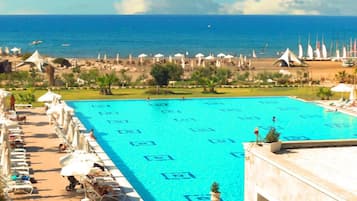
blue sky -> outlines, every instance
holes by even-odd
[[[308,15],[356,15],[357,0],[0,0],[0,14],[275,14]]]

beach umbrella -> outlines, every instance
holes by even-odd
[[[73,162],[77,161],[95,163],[101,163],[101,161],[99,157],[93,153],[89,153],[85,151],[81,150],[75,150],[74,152],[67,154],[61,157],[60,156],[59,162],[62,167],[67,165]]]
[[[159,53],[159,54],[154,55],[155,58],[160,58],[164,57],[164,55]]]
[[[181,58],[185,57],[185,55],[180,53],[178,53],[173,56],[177,58]]]
[[[194,56],[197,58],[203,58],[205,56],[203,55],[205,54],[199,53]]]
[[[220,53],[216,56],[219,58],[224,58],[226,55],[224,53]]]
[[[99,53],[98,52],[97,61],[100,61],[101,59],[101,54]]]
[[[164,55],[159,53],[159,54],[154,55],[154,58],[156,58],[156,61],[159,62],[160,60],[160,58],[164,57]]]
[[[38,101],[41,102],[51,102],[56,99],[61,99],[61,95],[51,92],[53,91],[48,90],[45,94],[38,98]]]
[[[350,85],[342,83],[341,83],[337,85],[336,86],[331,88],[331,91],[336,92],[351,92],[352,88]]]
[[[341,97],[343,97],[343,93],[346,92],[351,92],[352,88],[350,85],[342,83],[341,83],[336,86],[331,88],[331,91],[336,92],[340,92],[341,94],[342,92]]]
[[[0,55],[4,54],[3,53],[2,47],[0,47]]]
[[[169,59],[169,63],[172,63],[173,59],[172,61],[172,56],[170,54]]]
[[[223,58],[228,59],[228,60],[230,63],[233,57],[234,59],[234,56],[229,54],[227,55]]]
[[[210,55],[204,58],[207,60],[213,60],[214,58],[214,56]]]
[[[104,62],[108,61],[107,60],[107,54],[104,54],[103,59]]]
[[[93,167],[93,163],[89,162],[79,161],[75,161],[63,167],[62,168],[60,174],[62,176],[83,176],[88,175]]]
[[[16,47],[12,48],[10,51],[14,53],[12,54],[17,54],[22,50]]]
[[[139,55],[138,56],[140,63],[141,64],[143,64],[143,59],[148,56],[145,54],[141,54]]]
[[[139,55],[138,54],[138,58],[144,58],[148,56],[149,55],[147,55],[143,53]]]

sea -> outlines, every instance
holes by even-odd
[[[0,20],[1,27],[0,36],[0,45],[3,49],[16,47],[21,48],[23,53],[38,50],[42,54],[55,57],[84,58],[96,58],[98,54],[106,55],[113,58],[118,54],[122,57],[126,57],[130,54],[134,57],[142,53],[152,55],[160,53],[166,56],[182,53],[188,57],[192,57],[199,52],[206,55],[222,53],[236,56],[241,54],[251,56],[254,49],[258,57],[275,57],[287,48],[297,52],[299,42],[306,51],[308,42],[314,47],[324,42],[330,55],[338,48],[342,49],[343,45],[349,46],[357,37],[357,26],[353,26],[357,21],[357,17],[347,16],[290,16],[240,15],[19,15],[11,16],[1,15]],[[42,41],[35,46],[32,41]]]

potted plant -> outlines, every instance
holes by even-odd
[[[270,151],[272,152],[276,152],[280,150],[281,148],[281,141],[279,141],[280,133],[276,131],[277,130],[273,127],[272,127],[267,134],[265,138],[265,142],[268,143],[269,143],[270,147]]]
[[[219,185],[217,182],[213,182],[211,186],[211,201],[220,201],[220,198]]]

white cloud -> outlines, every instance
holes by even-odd
[[[356,15],[355,10],[357,6],[357,0],[228,0],[159,0],[115,0],[117,1],[114,5],[118,14],[268,14],[277,15],[281,14],[292,15]]]
[[[151,0],[122,0],[122,1],[114,3],[114,6],[118,14],[140,14],[147,13],[149,10],[151,6]]]
[[[269,14],[267,15],[274,14],[284,14],[305,15],[315,15],[320,14],[320,10],[314,9],[316,8],[315,3],[320,1],[306,0],[273,0],[275,1],[269,0],[239,0],[232,4],[225,4],[221,10],[222,13],[233,14]]]
[[[186,0],[130,0],[121,0],[114,4],[116,10],[118,14],[217,14],[219,9],[221,5],[213,0],[202,0],[198,1]]]

